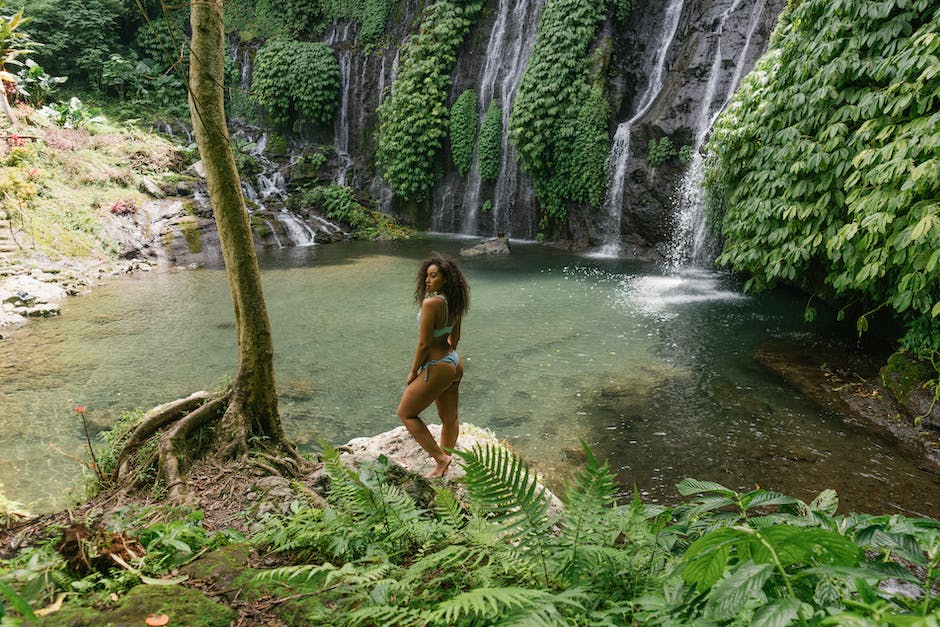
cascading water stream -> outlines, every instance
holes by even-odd
[[[755,0],[751,8],[744,44],[737,55],[734,72],[720,101],[717,97],[722,75],[723,56],[722,43],[725,27],[728,20],[740,7],[744,0],[737,0],[722,14],[715,32],[714,54],[707,85],[695,127],[692,157],[678,189],[675,233],[669,249],[669,265],[674,271],[686,267],[708,267],[715,255],[714,247],[709,238],[703,192],[705,158],[702,151],[712,126],[733,95],[743,75],[752,38],[765,6],[761,0]]]
[[[341,83],[340,88],[341,100],[339,109],[334,126],[334,137],[333,144],[340,162],[334,177],[334,183],[341,186],[346,184],[348,171],[352,164],[352,159],[349,153],[349,107],[352,90],[353,46],[356,37],[353,27],[354,22],[347,22],[340,28],[339,22],[335,22],[327,38],[326,43],[335,49],[339,66]]]
[[[684,0],[671,0],[665,12],[662,28],[655,40],[663,43],[658,50],[646,90],[640,98],[632,116],[617,127],[608,161],[608,187],[604,202],[604,209],[608,217],[605,231],[607,238],[596,254],[600,256],[618,256],[621,249],[620,245],[623,204],[624,183],[630,155],[630,135],[634,124],[646,114],[665,84],[665,71],[666,59],[676,34],[679,22],[684,6]]]
[[[493,231],[508,231],[509,212],[514,205],[518,174],[518,165],[515,151],[509,140],[509,119],[512,105],[533,47],[544,0],[500,0],[497,12],[485,53],[486,60],[477,84],[478,104],[478,118],[481,122],[494,99],[502,109],[501,163],[493,200]],[[463,216],[461,231],[465,233],[477,233],[477,228],[481,181],[478,157],[475,153],[462,202]],[[435,228],[440,229],[442,208],[435,217]],[[453,204],[451,200],[441,205]]]

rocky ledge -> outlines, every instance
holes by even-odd
[[[903,353],[894,353],[885,366],[880,366],[868,355],[829,343],[817,342],[810,345],[787,338],[766,342],[756,355],[757,360],[777,374],[805,396],[838,415],[848,423],[876,433],[896,442],[911,454],[940,470],[940,403],[932,403],[934,388],[923,387],[929,376],[919,363]]]

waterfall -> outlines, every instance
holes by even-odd
[[[761,0],[755,0],[751,8],[744,44],[737,54],[734,72],[721,99],[718,98],[718,88],[721,81],[723,56],[722,43],[727,20],[738,10],[744,0],[736,0],[733,4],[721,14],[718,27],[714,33],[714,54],[705,92],[695,126],[692,158],[679,185],[677,197],[676,225],[668,254],[669,265],[674,269],[690,266],[708,266],[716,253],[708,234],[703,185],[705,172],[702,150],[712,126],[733,95],[744,73],[752,38],[766,4]]]
[[[502,109],[503,134],[501,141],[501,165],[493,200],[493,232],[509,230],[509,215],[517,200],[515,196],[519,171],[515,149],[509,140],[509,119],[512,105],[534,44],[538,23],[545,0],[499,0],[496,18],[492,27],[485,52],[485,63],[475,83],[478,99],[478,119],[481,123],[490,104],[495,100]],[[460,229],[465,233],[476,233],[482,181],[480,177],[478,157],[475,153],[462,199],[463,217]],[[443,230],[443,212],[455,202],[451,193],[439,205],[432,220],[434,230]]]
[[[647,86],[634,109],[635,113],[627,120],[618,125],[608,160],[608,185],[604,203],[604,209],[608,217],[607,224],[605,228],[606,240],[597,253],[602,256],[619,256],[621,248],[620,242],[622,218],[624,185],[628,163],[630,159],[630,136],[634,124],[646,114],[665,84],[665,71],[666,59],[676,34],[684,5],[684,0],[669,0],[661,29],[654,41],[663,42],[657,53]]]
[[[290,239],[294,245],[299,247],[315,245],[315,232],[309,225],[297,216],[285,210],[275,213],[276,219],[281,222],[284,226]]]

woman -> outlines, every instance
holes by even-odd
[[[433,253],[421,263],[417,278],[415,301],[421,307],[418,315],[419,337],[414,359],[406,380],[406,388],[398,408],[398,415],[410,434],[435,459],[436,465],[425,477],[438,477],[446,474],[453,457],[446,451],[455,447],[458,436],[458,390],[463,371],[463,367],[456,350],[460,338],[462,317],[469,307],[469,288],[463,274],[453,261],[437,253]],[[418,415],[434,401],[442,424],[440,443],[436,442],[428,428]]]

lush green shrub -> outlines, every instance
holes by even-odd
[[[325,123],[330,121],[337,107],[340,85],[339,66],[332,49],[325,44],[274,39],[268,42],[259,50],[256,56],[252,81],[252,93],[258,103],[265,106],[272,121],[276,126],[298,128],[305,123]]]
[[[352,19],[360,21],[359,41],[366,43],[371,42],[383,35],[385,30],[391,4],[390,0],[321,0],[324,14],[333,19]]]
[[[392,217],[366,207],[356,199],[351,189],[345,186],[327,185],[306,189],[301,195],[300,202],[302,206],[320,211],[330,219],[341,223],[349,228],[357,239],[406,239],[412,236],[413,232],[411,228],[398,224]]]
[[[625,24],[632,14],[637,0],[610,0],[609,4],[616,18],[621,24]]]
[[[418,32],[408,40],[402,50],[399,70],[392,96],[384,101],[379,108],[381,123],[376,158],[381,171],[394,193],[409,203],[420,204],[428,198],[429,191],[440,175],[440,164],[434,163],[442,147],[447,125],[446,95],[451,82],[450,71],[455,63],[458,49],[483,5],[482,0],[437,0],[425,10]]]
[[[499,176],[501,166],[503,125],[502,120],[502,110],[498,102],[493,100],[487,110],[480,130],[477,150],[481,179],[490,182],[495,182]]]
[[[324,466],[331,479],[326,509],[295,506],[287,516],[269,517],[256,539],[264,549],[285,555],[292,565],[261,572],[257,581],[308,584],[321,601],[305,618],[316,624],[579,625],[804,625],[934,625],[927,618],[940,610],[940,599],[932,590],[940,573],[940,522],[899,516],[837,515],[838,497],[827,489],[809,503],[760,488],[741,494],[715,483],[686,479],[676,487],[688,501],[671,508],[643,504],[638,498],[620,505],[612,472],[586,449],[587,465],[576,474],[562,496],[564,512],[552,511],[550,495],[536,484],[527,464],[497,445],[479,446],[456,453],[466,473],[463,481],[469,505],[458,500],[447,484],[433,491],[433,502],[418,504],[383,457],[356,472],[344,465],[335,449],[323,451]],[[880,586],[889,580],[904,581],[910,588]]]
[[[752,275],[745,287],[760,290],[783,280],[815,291],[824,287],[846,301],[862,301],[872,308],[888,308],[909,325],[907,345],[937,347],[940,310],[940,84],[940,7],[928,0],[889,0],[877,3],[832,2],[821,0],[806,0],[788,7],[788,20],[780,23],[773,39],[776,44],[764,55],[716,124],[710,143],[707,182],[714,222],[726,239],[719,263]],[[859,332],[868,328],[866,315],[858,319]]]
[[[591,97],[591,89],[587,82],[589,71],[588,50],[604,17],[604,4],[588,0],[548,0],[543,10],[531,58],[522,79],[510,118],[510,135],[519,151],[522,167],[533,176],[537,195],[548,215],[561,221],[567,214],[565,203],[582,195],[580,176],[572,167],[580,169],[580,164],[572,163],[572,156],[577,142],[583,103]],[[592,138],[582,138],[585,145],[592,143]]]
[[[477,100],[475,91],[467,89],[459,96],[451,108],[450,119],[450,133],[451,155],[454,163],[462,175],[466,175],[472,164],[473,154],[477,128]]]
[[[99,89],[102,67],[112,54],[124,54],[127,50],[127,42],[123,40],[123,27],[137,10],[133,3],[125,3],[120,0],[29,0],[25,11],[31,20],[27,28],[33,39],[44,44],[34,55],[36,61],[51,74],[70,77],[70,85],[84,83],[95,89]]]
[[[599,85],[595,85],[581,103],[573,136],[572,160],[569,169],[572,189],[571,198],[580,203],[598,207],[602,201],[607,182],[607,161],[610,150],[610,139],[608,130],[609,106]]]
[[[689,164],[692,160],[694,156],[694,146],[687,144],[680,147],[678,153],[678,158],[680,162],[684,165]]]
[[[656,168],[673,158],[678,157],[678,152],[669,136],[664,136],[657,140],[655,139],[650,140],[648,146],[647,161],[650,167]]]

